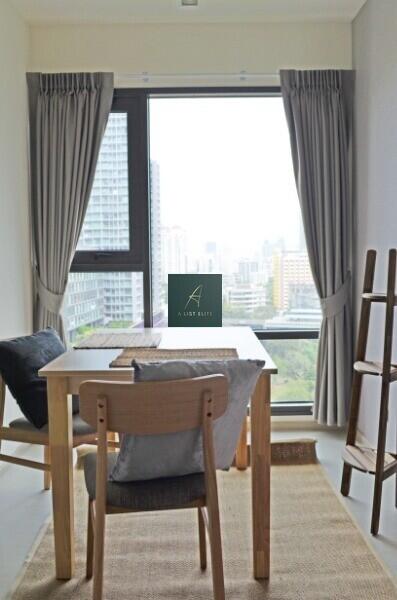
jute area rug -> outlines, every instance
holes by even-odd
[[[372,552],[330,486],[319,465],[296,466],[277,466],[272,468],[272,494],[271,577],[269,582],[259,582],[252,579],[250,508],[250,473],[233,470],[219,475],[226,592],[227,600],[397,600],[397,593],[392,580]],[[187,600],[207,600],[212,598],[210,567],[203,573],[199,569],[196,511],[189,510],[160,513],[108,516],[105,558],[105,599],[110,600]],[[14,600],[74,599],[85,600],[91,598],[92,586],[85,578],[86,496],[81,471],[76,473],[76,573],[73,581],[61,583],[54,580],[54,559],[52,530],[49,526],[29,563],[18,588],[13,596]]]

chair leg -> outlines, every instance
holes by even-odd
[[[93,573],[93,564],[94,542],[93,517],[92,506],[92,502],[90,499],[88,502],[88,511],[87,534],[87,543],[86,566],[86,578],[91,580]]]
[[[223,563],[222,550],[221,535],[219,515],[219,507],[217,506],[210,509],[209,507],[209,533],[211,552],[211,556],[212,574],[213,582],[214,600],[225,600],[224,576],[223,569]]]
[[[102,600],[103,596],[103,576],[104,554],[105,530],[105,510],[101,510],[97,502],[95,508],[94,540],[94,549],[93,572],[94,579],[93,592],[93,600]]]
[[[246,470],[248,466],[248,459],[247,430],[247,418],[245,418],[240,435],[238,443],[236,450],[235,460],[236,468],[239,470]]]
[[[206,543],[206,537],[205,524],[201,508],[199,506],[198,511],[198,519],[199,541],[200,563],[200,569],[205,570],[207,566]]]
[[[50,490],[51,486],[51,472],[49,471],[44,471],[44,490]],[[44,446],[44,462],[48,464],[50,464],[51,460],[50,454],[50,450],[49,446]]]
[[[344,463],[343,466],[342,476],[341,487],[341,494],[345,497],[349,495],[352,475],[352,467],[346,463]]]

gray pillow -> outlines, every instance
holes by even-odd
[[[259,375],[264,365],[264,361],[231,359],[223,361],[184,361],[180,360],[152,363],[134,363],[136,382],[148,381],[183,379],[213,374],[225,374],[229,383],[229,400],[225,414],[214,422],[214,438],[216,465],[217,469],[228,469],[232,462],[248,404],[255,387]],[[200,428],[176,433],[147,436],[140,436],[127,434],[122,437],[120,452],[116,463],[110,475],[112,481],[123,482],[184,475],[203,471],[202,440]]]

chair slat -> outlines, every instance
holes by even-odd
[[[211,392],[213,405],[213,419],[219,418],[225,411],[228,400],[228,386],[226,377],[222,375],[211,375],[197,378],[167,381],[139,382],[126,382],[86,381],[80,387],[80,415],[86,422],[95,427],[97,423],[97,398],[102,397],[107,399],[107,425],[109,430],[140,435],[145,435],[177,432],[196,428],[202,426],[202,411],[203,393]]]

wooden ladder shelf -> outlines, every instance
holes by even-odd
[[[397,303],[397,297],[395,291],[397,250],[391,249],[389,253],[387,288],[386,294],[374,292],[373,287],[376,258],[376,250],[367,251],[358,335],[356,358],[354,365],[350,411],[346,445],[342,455],[344,463],[341,487],[341,492],[345,497],[349,494],[352,472],[352,468],[375,475],[371,526],[371,534],[378,535],[383,481],[397,472],[397,455],[385,452],[390,384],[397,380],[397,365],[391,362],[393,334],[394,307]],[[356,443],[358,419],[363,377],[365,375],[381,377],[382,382],[380,400],[378,438],[377,449],[365,448]],[[384,303],[386,306],[383,361],[379,362],[370,361],[366,359],[366,353],[371,307],[372,303]]]

